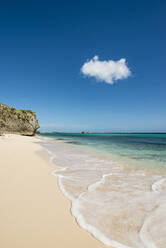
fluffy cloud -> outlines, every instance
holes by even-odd
[[[99,81],[101,81],[111,84],[115,83],[116,80],[124,79],[130,76],[131,74],[131,72],[129,68],[127,67],[125,58],[123,58],[117,61],[112,60],[104,61],[100,61],[98,56],[94,56],[91,60],[84,63],[81,69],[81,72],[85,75],[90,77],[94,77]]]

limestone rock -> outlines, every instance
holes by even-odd
[[[39,127],[38,120],[37,120],[35,112],[34,112],[30,110],[16,110],[16,109],[0,103],[0,132],[1,134],[6,133],[14,133],[24,135],[33,136],[36,132]]]

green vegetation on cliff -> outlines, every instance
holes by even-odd
[[[34,112],[30,110],[18,110],[16,109],[0,103],[0,133],[17,133],[23,135],[34,135],[39,127],[38,120],[37,120],[35,112]]]

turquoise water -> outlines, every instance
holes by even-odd
[[[123,133],[95,133],[91,134],[69,133],[44,133],[40,135],[54,138],[65,141],[65,142],[86,147],[97,153],[102,154],[109,157],[115,161],[119,162],[123,165],[132,167],[138,169],[148,169],[157,171],[161,171],[166,172],[166,133]]]
[[[66,197],[70,199],[72,203],[71,212],[76,219],[77,223],[106,245],[117,248],[166,248],[166,229],[164,228],[166,220],[166,134],[113,134],[109,133],[99,134],[58,133],[57,133],[44,133],[40,135],[43,145],[52,155],[51,161],[60,168],[53,172],[53,175],[57,176],[60,188]]]

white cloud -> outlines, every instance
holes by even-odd
[[[126,64],[126,60],[127,59],[123,58],[117,61],[112,60],[104,61],[100,61],[98,56],[94,56],[92,59],[84,63],[82,67],[81,68],[81,72],[85,75],[90,77],[94,77],[99,81],[103,81],[109,84],[114,84],[116,80],[124,79],[130,76],[131,75],[131,71],[130,70]]]

